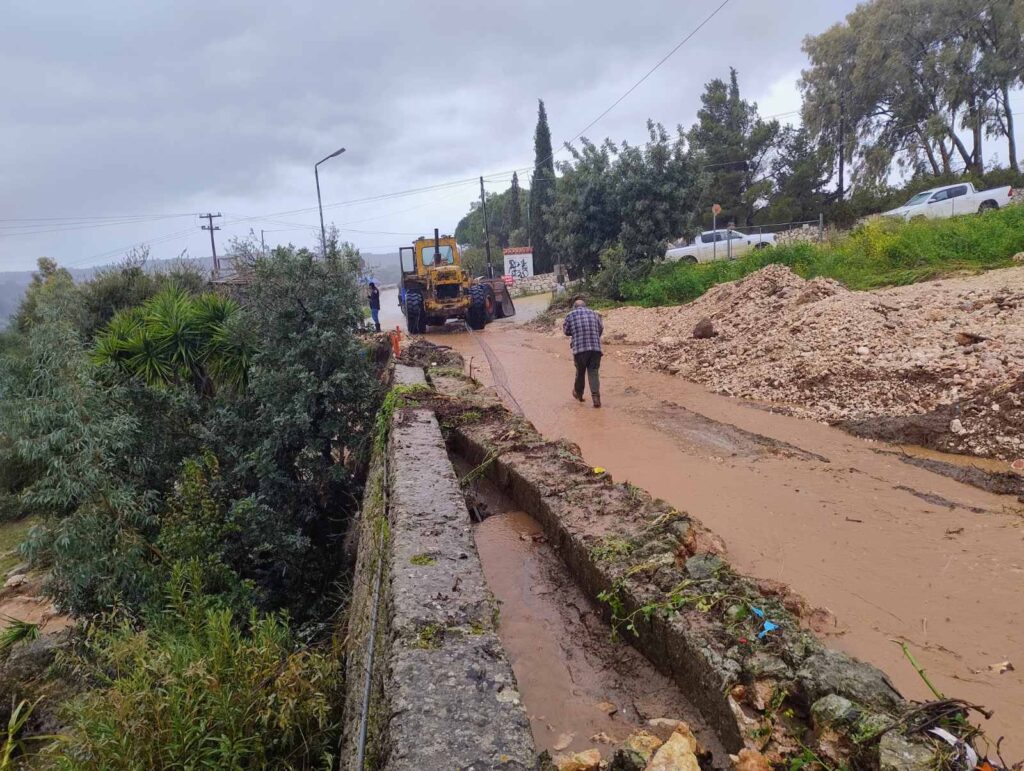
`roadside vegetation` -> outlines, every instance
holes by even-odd
[[[153,276],[137,258],[80,286],[53,262],[44,260],[10,331],[0,335],[0,519],[4,524],[3,563],[10,563],[14,536],[21,542],[16,556],[42,575],[57,607],[85,624],[57,642],[62,651],[52,668],[12,683],[0,662],[0,724],[18,709],[20,734],[60,728],[46,748],[19,740],[16,747],[41,751],[33,765],[71,769],[166,768],[328,768],[337,745],[341,672],[330,621],[343,603],[342,539],[359,499],[374,413],[382,397],[372,360],[357,333],[362,319],[355,249],[331,243],[326,257],[288,247],[252,261],[253,281],[238,298],[207,290],[205,278],[187,268]]]
[[[455,233],[478,254],[489,231],[494,255],[504,246],[533,244],[537,274],[551,269],[552,261],[566,264],[572,278],[588,278],[592,292],[613,299],[652,304],[692,299],[713,283],[738,277],[765,260],[794,264],[809,275],[831,275],[856,288],[918,280],[952,269],[993,267],[1009,255],[986,241],[999,222],[986,222],[977,236],[966,232],[973,224],[912,227],[895,235],[871,227],[847,243],[821,248],[788,248],[728,265],[694,269],[655,267],[666,248],[712,227],[712,205],[721,205],[716,225],[774,232],[792,223],[823,220],[830,228],[851,229],[864,217],[898,206],[916,193],[935,186],[970,181],[980,189],[1024,185],[1013,126],[1020,107],[1012,102],[1024,81],[1024,13],[1020,2],[973,0],[874,0],[861,4],[842,21],[802,43],[809,62],[798,83],[803,99],[799,117],[765,115],[742,91],[743,74],[731,68],[705,84],[693,125],[668,128],[651,119],[643,143],[582,138],[567,145],[555,164],[545,105],[541,102],[534,135],[534,173],[503,192],[489,192],[486,230],[480,205],[474,202]],[[990,160],[998,149],[1006,168],[994,167]]]
[[[642,277],[628,278],[613,286],[602,273],[593,284],[596,292],[611,291],[628,303],[649,306],[679,304],[694,300],[715,285],[737,280],[770,264],[786,265],[804,278],[825,277],[836,279],[851,289],[862,290],[919,282],[959,271],[977,271],[1013,266],[1012,256],[1024,250],[1024,206],[1015,206],[983,215],[911,222],[876,219],[824,243],[801,243],[751,251],[738,259],[696,264],[680,262],[659,264]]]

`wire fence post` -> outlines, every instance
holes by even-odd
[[[824,228],[823,213],[819,213],[819,240],[818,238],[819,243],[822,243],[824,239]]]

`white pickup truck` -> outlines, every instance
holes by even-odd
[[[958,215],[971,214],[997,209],[1009,204],[1014,192],[1012,187],[1002,187],[978,192],[971,183],[959,183],[935,188],[918,193],[902,206],[882,213],[886,217],[902,218],[907,221],[921,217],[932,219],[946,218]]]
[[[664,257],[667,262],[682,261],[692,263],[710,262],[715,260],[734,259],[753,249],[765,248],[774,244],[775,237],[772,233],[746,235],[730,229],[704,231],[692,244],[668,249]]]

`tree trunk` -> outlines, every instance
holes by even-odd
[[[962,141],[957,135],[954,126],[947,126],[947,130],[966,167],[970,168],[972,165],[973,158]]]
[[[940,172],[934,152],[928,139],[922,131],[918,130],[919,137],[921,138],[921,144],[926,154],[932,169],[933,174],[937,176]]]
[[[948,176],[951,172],[951,148],[947,148],[943,140],[939,139],[938,144],[939,149],[942,159],[942,173]]]
[[[1019,168],[1014,130],[1014,117],[1012,107],[1010,102],[1008,85],[1004,82],[1001,87],[1002,95],[1002,106],[1005,114],[1010,168],[1015,172],[1019,172]]]
[[[973,138],[973,148],[972,157],[974,170],[979,174],[984,174],[983,147],[983,139],[980,109],[976,100],[973,100],[969,109],[969,114],[971,121],[971,127]]]

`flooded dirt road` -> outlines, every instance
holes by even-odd
[[[500,321],[475,337],[449,328],[430,337],[476,360],[476,376],[489,385],[492,377],[477,340],[484,339],[501,361],[513,397],[543,434],[577,442],[589,463],[605,467],[616,479],[635,483],[700,519],[724,539],[733,564],[748,575],[785,582],[818,609],[816,631],[832,645],[885,670],[905,696],[924,700],[930,693],[892,640],[906,641],[940,690],[996,710],[984,727],[994,738],[1004,734],[1006,759],[1024,756],[1024,634],[1022,592],[1024,585],[1024,519],[1016,498],[990,494],[899,461],[899,456],[876,452],[881,445],[860,440],[833,428],[755,408],[665,374],[634,371],[616,346],[607,346],[602,372],[604,408],[598,411],[571,398],[571,359],[565,339]],[[1016,669],[999,674],[1000,662],[1010,661]],[[529,315],[530,299],[516,304]]]

